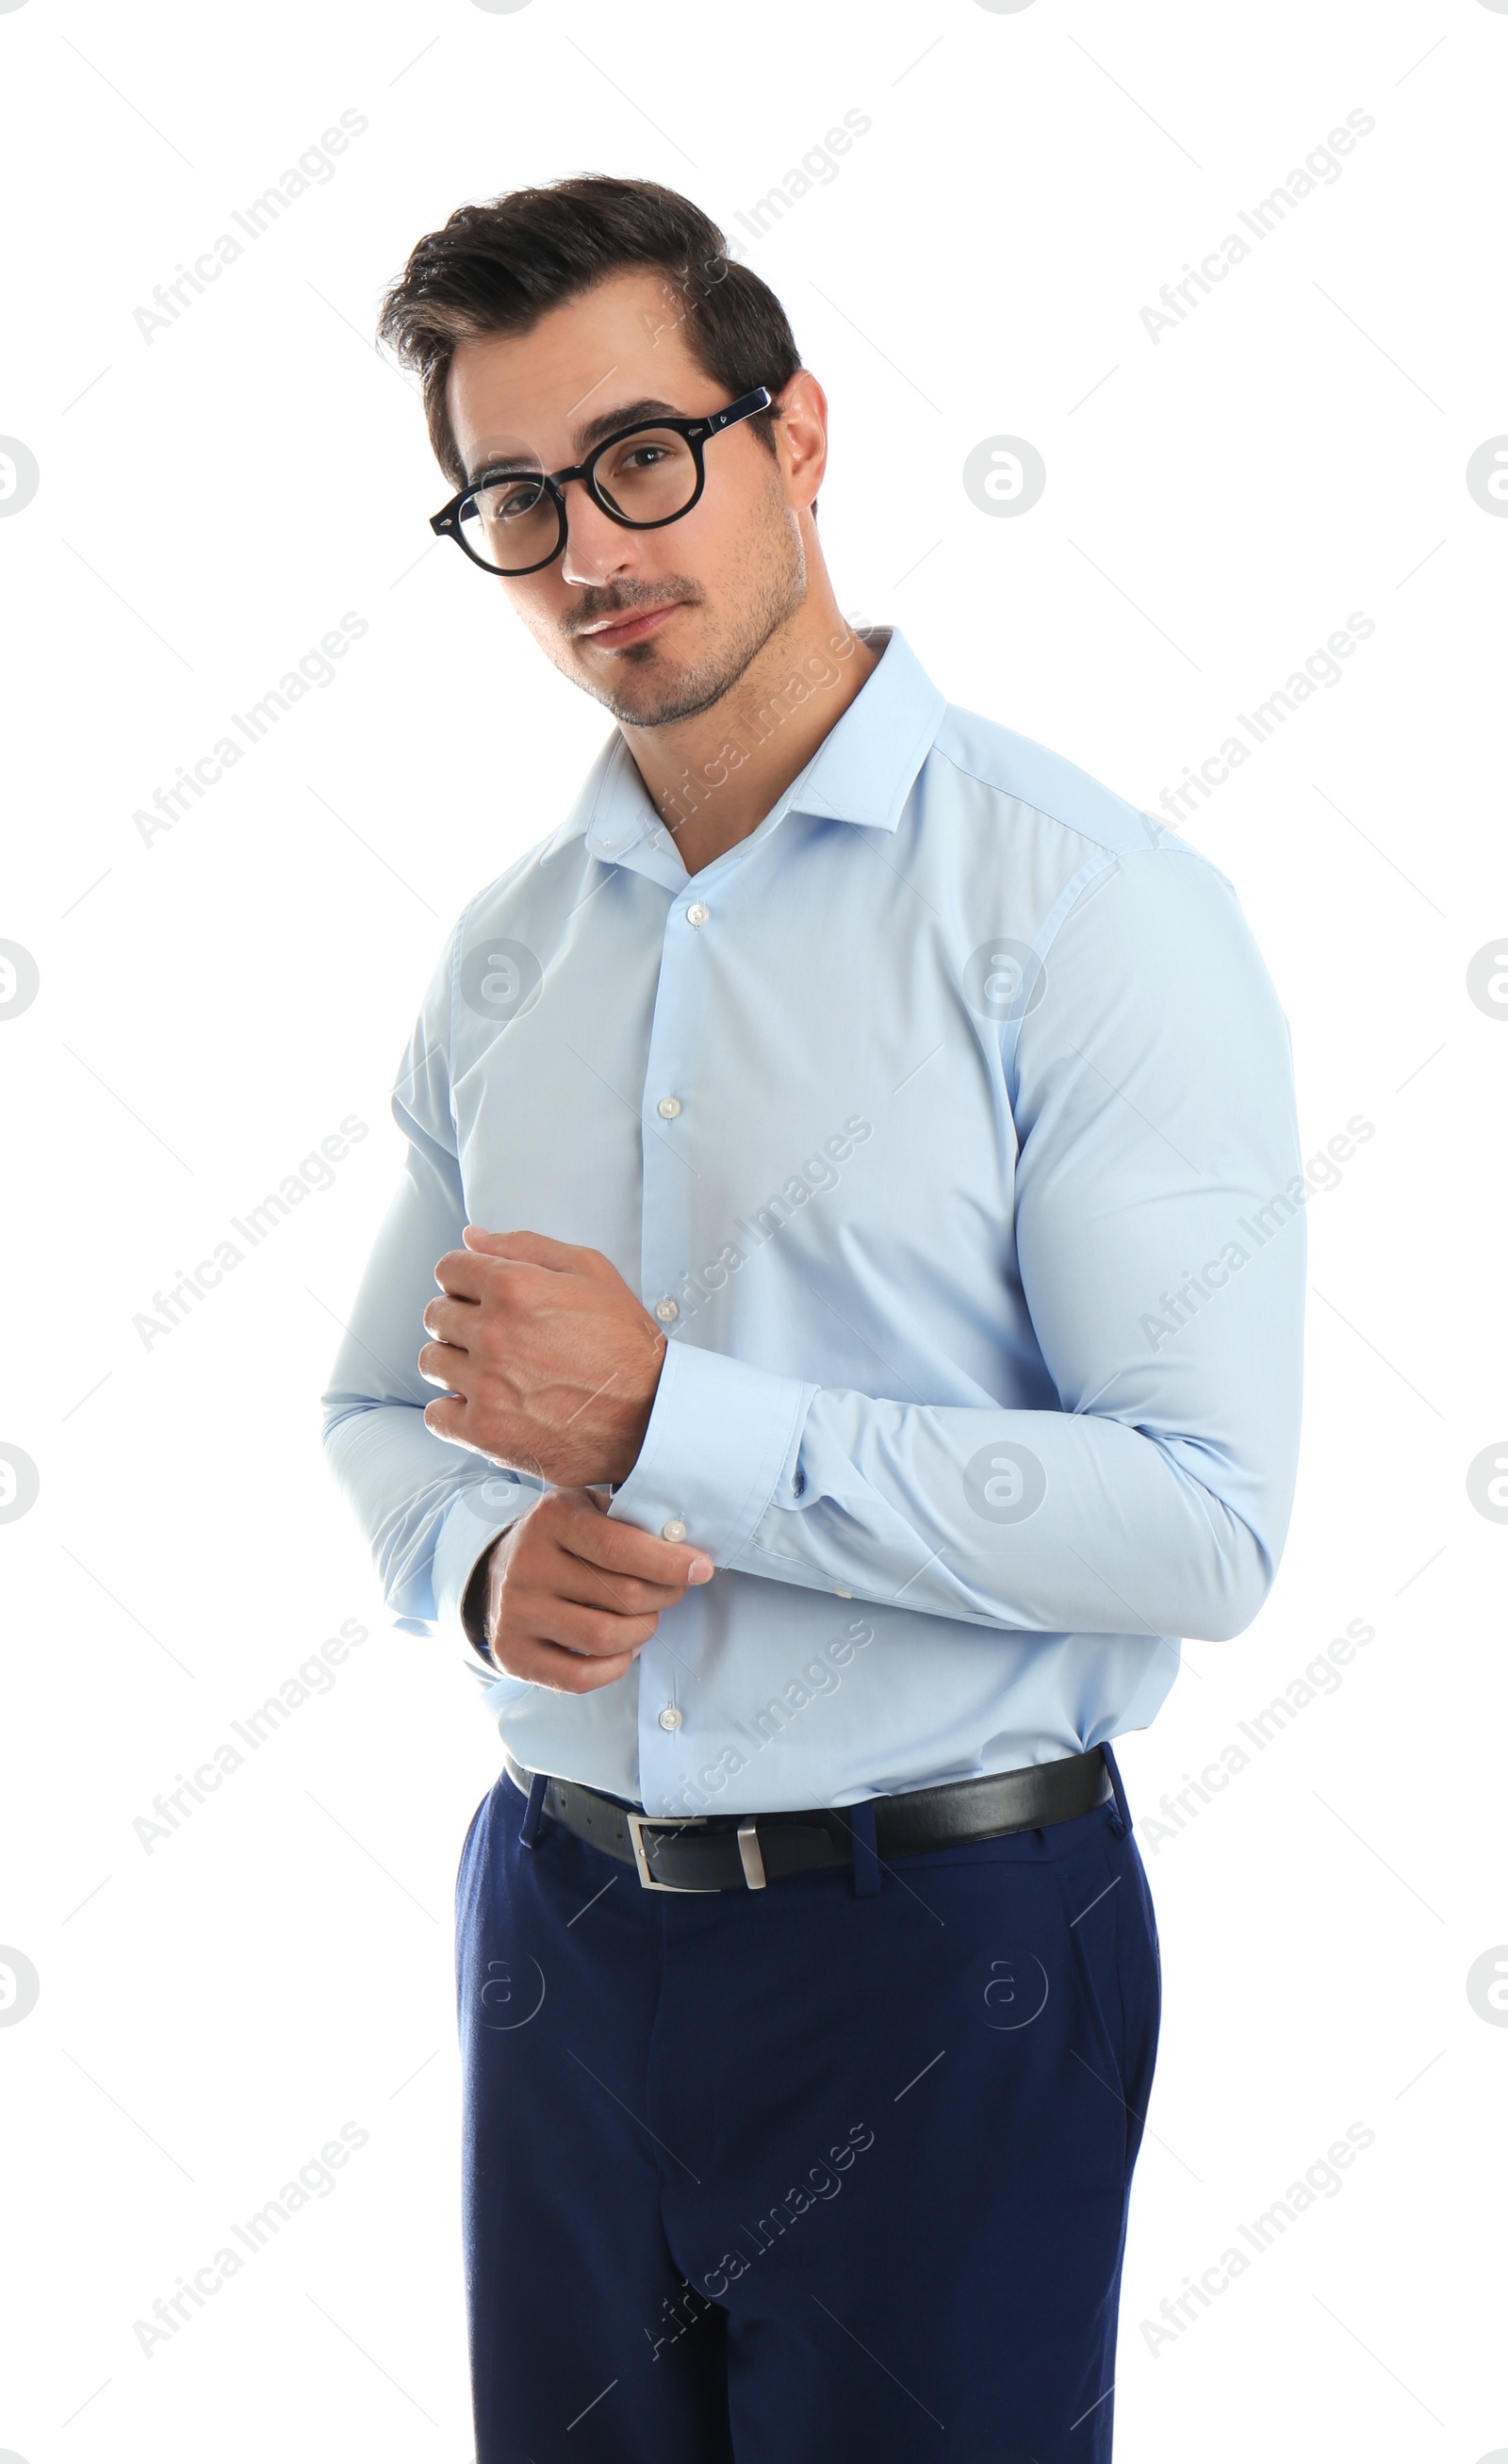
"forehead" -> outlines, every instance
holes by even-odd
[[[612,276],[546,314],[526,333],[484,336],[458,345],[448,380],[448,401],[456,441],[468,473],[492,454],[526,448],[549,469],[579,459],[581,438],[616,407],[653,397],[694,414],[712,406],[717,385],[698,366],[688,346],[687,295],[671,274],[656,269],[636,269]]]

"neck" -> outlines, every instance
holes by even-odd
[[[820,590],[813,589],[717,703],[680,723],[650,730],[621,722],[622,731],[656,809],[675,842],[689,878],[754,829],[806,765],[865,682],[879,659],[854,633],[838,608],[824,574]]]

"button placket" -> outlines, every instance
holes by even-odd
[[[645,1305],[672,1338],[680,1332],[684,1306],[676,1296],[691,1263],[697,1199],[712,1198],[698,1182],[693,1155],[698,1056],[705,1048],[710,951],[702,937],[713,920],[710,901],[685,895],[667,901],[643,1086],[641,1261]],[[691,1590],[680,1606],[673,1654],[653,1635],[640,1657],[639,1715],[641,1790],[645,1801],[676,1805],[684,1784],[688,1715],[675,1697],[700,1658],[701,1593]],[[683,1544],[690,1535],[682,1516],[672,1511],[658,1529],[665,1540]]]
[[[672,898],[667,910],[644,1083],[643,1189],[641,1238],[642,1298],[667,1332],[679,1332],[684,1305],[677,1295],[690,1265],[696,1181],[688,1134],[695,1111],[688,1103],[706,1007],[708,953],[700,944],[700,932],[712,920],[712,907],[706,897]]]

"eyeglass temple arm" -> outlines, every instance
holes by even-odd
[[[754,414],[769,407],[774,398],[768,387],[760,385],[737,400],[723,410],[710,417],[706,424],[706,433],[710,435],[739,420]]]

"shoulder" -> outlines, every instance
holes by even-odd
[[[1166,855],[1230,889],[1232,885],[1211,861],[1160,820],[1136,805],[1063,756],[994,721],[954,705],[948,706],[929,757],[961,792],[973,791],[997,822],[1051,839],[1079,843],[1083,858]]]
[[[947,848],[943,864],[968,877],[976,900],[980,883],[1003,876],[1012,912],[1023,918],[1016,933],[1040,964],[1053,953],[1054,981],[1090,1003],[1119,979],[1147,987],[1159,979],[1200,977],[1211,999],[1219,1001],[1221,974],[1264,976],[1235,884],[1216,864],[1174,830],[1060,754],[987,717],[949,704],[927,763],[927,792],[951,826],[929,835]]]
[[[963,786],[971,785],[998,805],[1020,808],[1011,819],[1045,825],[1111,853],[1140,851],[1166,842],[1176,847],[1181,845],[1163,825],[1063,756],[987,717],[950,703],[939,727],[930,758]]]
[[[540,839],[494,877],[476,890],[456,917],[447,945],[457,967],[482,938],[511,934],[532,942],[558,928],[581,896],[584,878],[594,866],[580,832],[564,839],[557,830]]]

